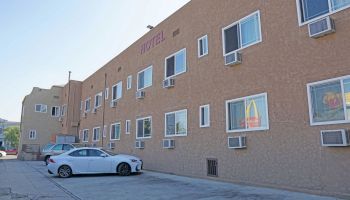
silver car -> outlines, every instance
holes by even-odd
[[[59,155],[65,152],[75,148],[72,144],[55,144],[53,145],[43,149],[42,152],[42,156],[44,159],[46,165],[48,165],[49,160],[51,156]]]

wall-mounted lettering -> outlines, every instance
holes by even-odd
[[[141,45],[141,54],[142,54],[148,51],[152,48],[159,44],[166,39],[164,37],[163,31],[162,31],[160,32],[150,39]]]

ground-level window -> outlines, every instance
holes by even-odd
[[[30,130],[29,133],[29,139],[33,140],[36,139],[36,130]]]
[[[129,75],[127,78],[127,90],[131,89],[132,85],[132,75]]]
[[[112,87],[112,101],[115,101],[121,98],[122,96],[122,81],[119,82],[115,85]]]
[[[97,108],[101,106],[102,100],[102,92],[98,93],[95,95],[95,103],[94,107]]]
[[[313,83],[307,84],[309,104],[310,124],[313,125],[331,124],[342,123],[350,123],[350,76],[342,77]]]
[[[169,78],[185,72],[186,72],[186,49],[181,49],[181,50],[165,58],[165,78]]]
[[[130,134],[131,125],[131,121],[130,120],[126,120],[125,127],[125,132],[126,134]]]
[[[53,106],[51,112],[51,116],[54,117],[59,117],[60,115],[60,107],[58,106]]]
[[[143,118],[138,118],[136,121],[136,127],[137,133],[136,137],[137,139],[146,138],[151,138],[152,132],[152,118],[150,117],[147,117]]]
[[[120,138],[120,123],[113,123],[115,124],[111,124],[110,133],[110,140],[119,140]]]
[[[207,35],[204,36],[198,39],[198,57],[201,57],[208,54],[208,39]]]
[[[150,66],[145,69],[139,72],[138,73],[137,90],[139,90],[152,86],[152,72],[153,68],[154,67]]]
[[[226,101],[226,126],[227,132],[240,132],[245,131],[264,130],[269,129],[268,111],[267,100],[267,94],[265,93],[255,95],[236,99]]]
[[[89,130],[88,129],[84,129],[83,132],[83,137],[82,135],[83,142],[88,142],[89,132]]]
[[[165,114],[165,136],[183,136],[187,135],[187,109],[183,109],[185,110],[182,110],[171,112]]]
[[[41,104],[35,104],[35,112],[37,112],[46,113],[47,111],[47,105]]]
[[[91,99],[89,98],[85,100],[85,112],[89,112],[91,107]]]
[[[97,127],[93,128],[93,141],[99,141],[100,137],[100,127]]]
[[[210,125],[210,106],[208,105],[202,105],[204,106],[200,106],[200,110],[199,114],[200,120],[199,119],[200,123],[200,127],[209,127]]]

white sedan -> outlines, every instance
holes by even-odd
[[[0,157],[5,157],[7,154],[5,151],[0,151]]]
[[[69,177],[74,174],[86,174],[109,173],[116,173],[123,176],[127,176],[135,172],[140,172],[142,168],[142,161],[138,158],[133,156],[127,155],[116,154],[100,148],[92,148],[85,147],[81,148],[76,148],[59,155],[50,157],[48,165],[48,173],[57,175],[60,177],[65,178]]]

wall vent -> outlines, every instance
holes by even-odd
[[[326,17],[316,21],[309,24],[308,23],[309,36],[313,38],[318,38],[334,32],[335,32],[335,24],[333,20],[328,16]]]
[[[340,129],[338,130],[322,130],[321,133],[321,142],[322,146],[334,147],[345,146],[349,146],[350,144],[349,132],[344,129]]]
[[[173,37],[177,36],[180,32],[180,29],[179,28],[174,31],[173,32]]]
[[[218,175],[218,161],[217,159],[207,158],[207,174],[208,176],[212,176],[217,177]]]

